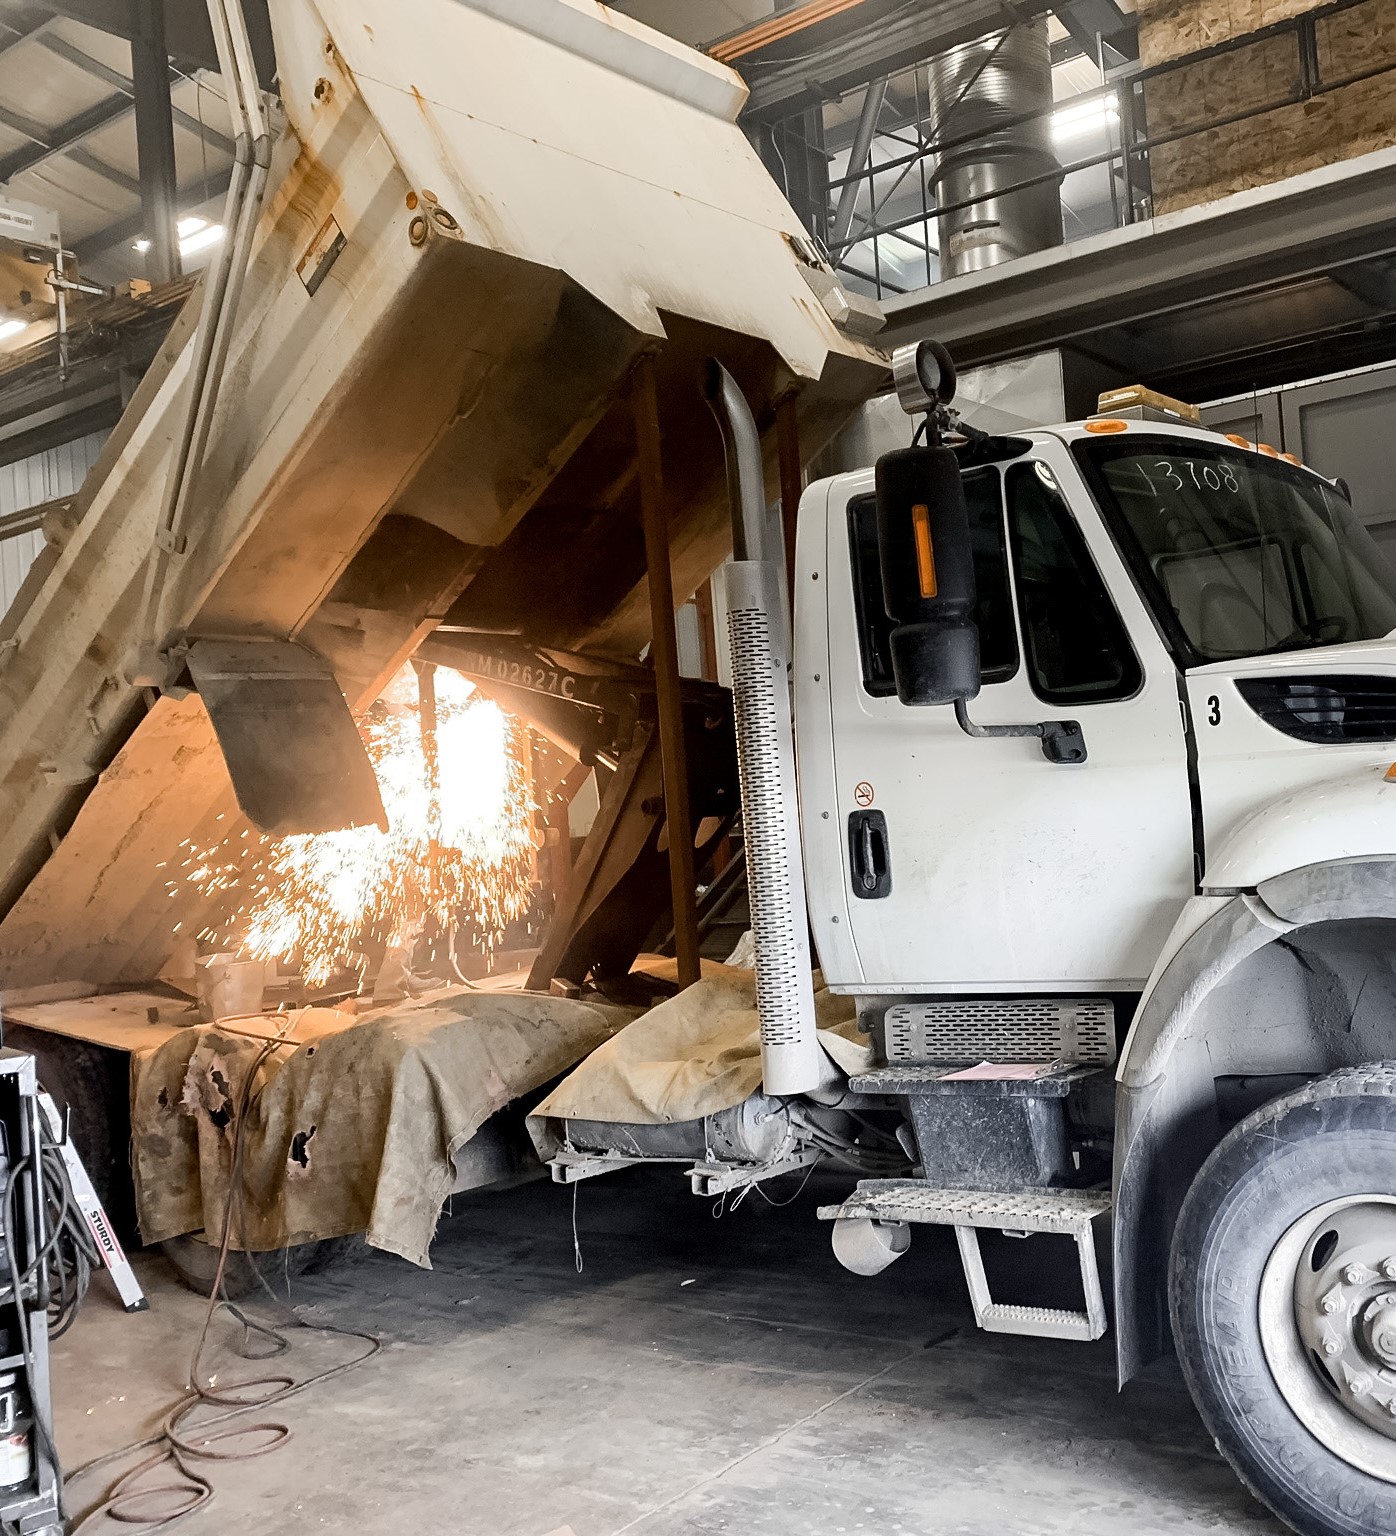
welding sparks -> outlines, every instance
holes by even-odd
[[[481,698],[459,675],[443,670],[435,676],[435,763],[415,675],[405,667],[379,703],[359,722],[390,825],[386,833],[374,826],[272,839],[241,834],[208,851],[191,852],[183,878],[206,896],[236,892],[243,897],[224,933],[205,932],[258,959],[296,959],[309,985],[322,985],[347,962],[361,969],[364,948],[401,940],[433,922],[449,937],[462,922],[490,943],[528,908],[535,836],[523,730],[491,701]]]

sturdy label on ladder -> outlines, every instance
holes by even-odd
[[[148,1302],[110,1222],[50,1095],[40,1090],[39,1097],[40,1106],[64,1164],[75,1201],[95,1242],[103,1264],[113,1280],[123,1305],[128,1312],[148,1309]]]

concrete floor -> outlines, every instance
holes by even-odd
[[[1179,1532],[1280,1536],[1212,1449],[1171,1362],[1116,1396],[1110,1346],[1004,1339],[974,1330],[949,1233],[918,1231],[911,1254],[876,1279],[858,1279],[837,1267],[813,1207],[831,1194],[813,1185],[780,1210],[754,1196],[718,1221],[673,1170],[653,1169],[595,1181],[577,1189],[583,1273],[575,1272],[569,1193],[545,1184],[458,1200],[440,1230],[431,1274],[365,1249],[324,1274],[292,1282],[294,1298],[317,1317],[382,1334],[386,1346],[375,1360],[284,1405],[295,1439],[269,1456],[215,1469],[216,1501],[180,1526],[186,1536],[314,1530],[363,1536],[447,1531],[465,1536],[720,1536],[832,1536],[861,1531],[880,1536],[1176,1536]],[[202,1307],[152,1256],[137,1261],[153,1302],[149,1314],[123,1316],[101,1277],[75,1330],[55,1347],[57,1435],[69,1466],[145,1433],[180,1388]],[[301,1376],[352,1354],[355,1343],[296,1331],[289,1369]],[[257,1369],[217,1351],[222,1382]],[[97,1477],[73,1489],[75,1512],[95,1497]]]

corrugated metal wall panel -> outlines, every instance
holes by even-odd
[[[35,530],[0,542],[0,613],[8,608],[31,565],[45,546],[41,531]]]
[[[0,468],[0,516],[21,511],[50,500],[75,494],[81,487],[108,434],[101,431]],[[0,612],[7,610],[34,559],[44,547],[41,533],[35,530],[0,541]]]

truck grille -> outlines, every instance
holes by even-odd
[[[1396,679],[1362,674],[1237,680],[1238,691],[1265,723],[1293,738],[1316,743],[1396,741]]]
[[[1108,999],[1040,998],[897,1004],[888,1009],[883,1020],[888,1064],[918,1062],[951,1063],[1050,1063],[1060,1059],[1079,1063],[1110,1064],[1116,1059],[1114,1004]]]

